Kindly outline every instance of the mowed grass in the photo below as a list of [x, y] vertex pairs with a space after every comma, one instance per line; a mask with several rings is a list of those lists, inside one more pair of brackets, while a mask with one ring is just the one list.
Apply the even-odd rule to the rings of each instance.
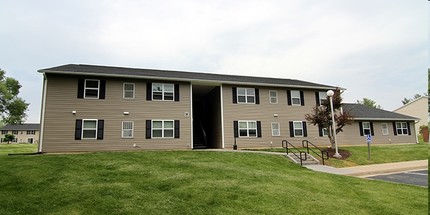
[[[15, 156], [0, 155], [0, 214], [334, 214], [428, 214], [428, 193], [427, 188], [314, 172], [292, 163], [282, 156], [247, 153], [194, 151], [143, 151], [141, 152], [113, 152], [78, 154], [63, 154]], [[0, 145], [0, 151], [4, 151], [8, 146]]]
[[428, 159], [429, 155], [429, 147], [428, 143], [422, 143], [417, 144], [395, 145], [370, 145], [370, 161], [368, 158], [368, 146], [357, 146], [341, 147], [340, 149], [348, 150], [351, 154], [351, 156], [345, 159], [331, 159], [327, 160], [327, 165], [338, 167], [347, 167], [361, 165], [365, 165], [387, 163], [407, 161], [420, 160], [424, 160]]

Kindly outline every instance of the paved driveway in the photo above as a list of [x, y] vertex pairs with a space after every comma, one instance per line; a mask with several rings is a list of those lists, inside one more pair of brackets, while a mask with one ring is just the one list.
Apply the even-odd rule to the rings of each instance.
[[427, 187], [428, 185], [428, 170], [415, 170], [411, 171], [408, 171], [396, 173], [385, 174], [381, 175], [376, 175], [367, 177], [365, 178], [374, 179], [388, 181], [407, 184], [411, 184], [414, 185]]

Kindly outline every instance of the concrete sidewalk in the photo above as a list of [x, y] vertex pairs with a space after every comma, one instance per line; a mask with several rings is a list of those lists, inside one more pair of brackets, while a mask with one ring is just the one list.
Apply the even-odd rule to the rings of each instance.
[[310, 165], [304, 166], [315, 171], [324, 172], [334, 174], [346, 175], [353, 176], [361, 176], [388, 173], [398, 172], [412, 170], [417, 170], [428, 169], [428, 160], [420, 160], [416, 161], [412, 161], [402, 162], [390, 163], [380, 164], [366, 165], [351, 167], [341, 168], [337, 168], [328, 166], [318, 165]]

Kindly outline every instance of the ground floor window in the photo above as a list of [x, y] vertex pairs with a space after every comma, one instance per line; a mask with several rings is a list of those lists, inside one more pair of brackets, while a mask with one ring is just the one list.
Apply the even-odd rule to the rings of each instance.
[[174, 120], [153, 120], [152, 123], [152, 137], [155, 138], [173, 138], [174, 136]]
[[408, 126], [406, 122], [397, 122], [395, 123], [396, 125], [396, 129], [397, 135], [408, 135], [409, 133], [409, 131]]
[[291, 121], [289, 122], [290, 132], [290, 137], [307, 137], [307, 126], [306, 121]]
[[239, 137], [257, 137], [257, 122], [255, 121], [239, 121]]
[[134, 122], [132, 121], [123, 121], [122, 124], [122, 138], [133, 138], [134, 128]]
[[280, 124], [277, 122], [272, 122], [271, 125], [272, 132], [272, 136], [280, 136]]
[[388, 124], [387, 123], [383, 123], [381, 124], [382, 128], [382, 134], [384, 135], [388, 135], [389, 133], [388, 128]]
[[75, 129], [75, 140], [88, 139], [103, 139], [104, 127], [104, 120], [98, 119], [78, 119], [76, 120]]
[[364, 136], [365, 135], [370, 135], [371, 133], [371, 129], [370, 122], [362, 122], [362, 127]]
[[27, 142], [31, 144], [33, 144], [34, 140], [33, 138], [28, 138], [28, 141]]

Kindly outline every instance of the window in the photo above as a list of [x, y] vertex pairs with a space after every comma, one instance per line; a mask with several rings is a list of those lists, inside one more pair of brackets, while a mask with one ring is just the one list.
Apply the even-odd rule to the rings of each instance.
[[257, 137], [257, 122], [255, 121], [239, 121], [239, 137]]
[[317, 100], [318, 104], [317, 102], [318, 105], [322, 105], [323, 103], [327, 101], [327, 93], [325, 92], [317, 92], [317, 96], [318, 94], [317, 98], [318, 102]]
[[97, 135], [97, 120], [84, 120], [86, 119], [82, 120], [82, 139], [96, 139]]
[[4, 130], [2, 130], [2, 135], [8, 134], [8, 131]]
[[25, 133], [27, 133], [27, 135], [35, 135], [35, 130], [29, 130]]
[[153, 83], [152, 83], [152, 99], [154, 100], [169, 101], [173, 101], [174, 99], [174, 84]]
[[408, 126], [406, 122], [396, 122], [396, 129], [397, 135], [408, 135], [409, 133], [409, 131]]
[[14, 135], [18, 135], [18, 131], [17, 130], [13, 130], [12, 133]]
[[84, 98], [92, 98], [97, 99], [99, 98], [99, 94], [100, 80], [95, 80], [87, 79], [85, 80], [84, 91]]
[[124, 83], [123, 86], [123, 98], [126, 99], [134, 99], [135, 95], [134, 94], [135, 84], [133, 83]]
[[280, 124], [277, 122], [272, 122], [271, 124], [272, 136], [280, 136]]
[[294, 136], [297, 137], [302, 137], [304, 136], [304, 132], [303, 125], [302, 121], [295, 121], [293, 122]]
[[28, 138], [28, 141], [27, 142], [31, 144], [33, 144], [34, 140], [33, 138]]
[[246, 103], [255, 104], [255, 89], [253, 88], [237, 88], [237, 99], [238, 103]]
[[294, 105], [301, 105], [301, 97], [300, 93], [301, 95], [300, 91], [292, 90], [291, 93], [291, 104]]
[[134, 126], [134, 122], [132, 121], [123, 121], [122, 124], [122, 138], [133, 138], [133, 137], [134, 129], [133, 131]]
[[153, 120], [152, 123], [152, 138], [173, 138], [174, 136], [174, 121], [172, 120]]
[[364, 136], [365, 135], [370, 135], [371, 133], [371, 127], [370, 122], [362, 122], [362, 127]]
[[270, 103], [273, 104], [277, 104], [278, 102], [278, 100], [277, 91], [269, 91], [269, 95]]
[[381, 124], [382, 128], [382, 134], [384, 135], [388, 135], [389, 134], [388, 130], [388, 126], [387, 123], [383, 123]]

